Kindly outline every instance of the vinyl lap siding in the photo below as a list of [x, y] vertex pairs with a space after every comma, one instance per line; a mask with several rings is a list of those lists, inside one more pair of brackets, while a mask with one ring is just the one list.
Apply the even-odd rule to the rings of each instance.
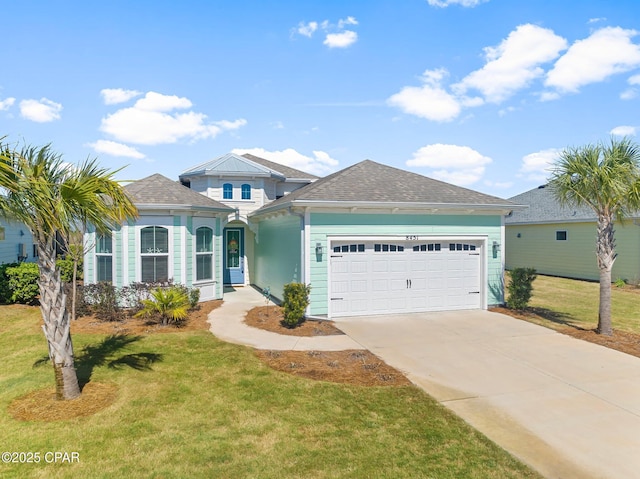
[[254, 284], [263, 289], [269, 287], [272, 295], [281, 300], [283, 296], [283, 285], [292, 281], [301, 282], [301, 220], [299, 216], [291, 215], [264, 220], [259, 223], [258, 238], [254, 251]]
[[[599, 274], [596, 256], [596, 223], [585, 223], [526, 225], [507, 225], [506, 230], [506, 269], [512, 269], [518, 267], [533, 267], [541, 274], [591, 280], [599, 280]], [[630, 221], [615, 227], [616, 251], [618, 255], [613, 267], [612, 279], [621, 278], [631, 281], [640, 280], [640, 228]], [[556, 241], [556, 231], [567, 231], [567, 241]]]

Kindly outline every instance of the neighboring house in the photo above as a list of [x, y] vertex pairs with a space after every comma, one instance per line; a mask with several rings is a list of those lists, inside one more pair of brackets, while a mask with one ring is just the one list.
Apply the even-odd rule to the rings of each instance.
[[32, 262], [36, 260], [36, 252], [30, 230], [23, 224], [0, 219], [0, 264], [9, 263], [26, 262]]
[[138, 209], [139, 217], [136, 221], [125, 225], [110, 234], [102, 235], [92, 232], [85, 236], [85, 246], [88, 250], [84, 263], [84, 278], [86, 283], [105, 281], [112, 282], [117, 288], [136, 282], [165, 282], [169, 280], [200, 289], [202, 301], [222, 298], [222, 272], [220, 258], [223, 221], [232, 209], [183, 186], [159, 174], [155, 174], [124, 187]]
[[[320, 179], [310, 174], [253, 156], [229, 154], [182, 172], [180, 181], [192, 189], [181, 188], [211, 202], [210, 217], [198, 217], [200, 226], [211, 227], [216, 237], [213, 248], [214, 278], [222, 295], [221, 282], [232, 286], [253, 284], [262, 289], [268, 288], [277, 299], [282, 298], [284, 284], [294, 281], [311, 284], [311, 302], [308, 312], [311, 316], [332, 318], [355, 315], [484, 308], [503, 302], [504, 219], [517, 205], [508, 201], [367, 160]], [[163, 196], [168, 188], [166, 184], [154, 192], [154, 200], [166, 210], [160, 217], [150, 215], [141, 208], [141, 220], [113, 234], [115, 244], [128, 249], [116, 254], [126, 259], [111, 265], [115, 285], [145, 278], [138, 271], [145, 255], [136, 251], [141, 228], [183, 226], [183, 230], [170, 232], [175, 251], [194, 239], [194, 227], [189, 225], [190, 212], [177, 218], [176, 210], [183, 200], [177, 197], [168, 202]], [[168, 274], [174, 281], [199, 286], [188, 273], [192, 254], [187, 250], [178, 258], [169, 248], [167, 262], [173, 265]], [[147, 178], [131, 185], [140, 194], [149, 187]], [[144, 202], [136, 198], [138, 208]]]
[[[506, 269], [512, 269], [518, 267], [532, 267], [542, 274], [590, 280], [599, 280], [599, 272], [596, 257], [596, 215], [589, 207], [563, 207], [555, 199], [551, 189], [544, 185], [513, 197], [509, 200], [522, 205], [529, 205], [527, 209], [515, 211], [506, 218]], [[612, 277], [633, 281], [640, 280], [640, 230], [638, 218], [632, 218], [621, 224], [616, 224], [615, 233], [617, 259], [614, 264]]]

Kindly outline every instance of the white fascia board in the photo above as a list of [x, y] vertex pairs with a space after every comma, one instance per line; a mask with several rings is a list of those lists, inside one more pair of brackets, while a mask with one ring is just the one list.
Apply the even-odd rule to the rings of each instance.
[[294, 200], [292, 201], [283, 203], [273, 207], [263, 207], [257, 216], [276, 210], [292, 207], [307, 207], [336, 209], [375, 210], [386, 209], [400, 211], [423, 211], [431, 213], [451, 213], [453, 212], [465, 214], [469, 214], [479, 212], [487, 214], [494, 214], [505, 215], [512, 211], [527, 208], [523, 205], [512, 205], [506, 204], [502, 205], [468, 204], [460, 204], [409, 202], [375, 202], [353, 201], [324, 201], [302, 200]]
[[189, 205], [182, 205], [168, 204], [164, 205], [160, 204], [136, 204], [137, 209], [140, 211], [183, 211], [204, 212], [208, 212], [216, 214], [219, 213], [233, 213], [235, 209], [226, 207], [222, 208], [214, 207], [209, 207]]

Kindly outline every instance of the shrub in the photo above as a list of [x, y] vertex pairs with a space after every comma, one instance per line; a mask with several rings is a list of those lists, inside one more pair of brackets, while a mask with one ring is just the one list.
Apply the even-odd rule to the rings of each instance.
[[159, 316], [163, 325], [167, 325], [169, 321], [177, 322], [186, 319], [189, 305], [190, 303], [188, 294], [184, 292], [184, 287], [175, 286], [164, 288], [159, 287], [151, 292], [151, 298], [143, 300], [143, 309], [136, 314], [136, 317], [150, 317]]
[[199, 302], [200, 296], [201, 291], [197, 288], [191, 288], [189, 291], [189, 297], [190, 305], [191, 309], [195, 309], [197, 306]]
[[[63, 259], [61, 258], [56, 260], [56, 267], [60, 270], [61, 280], [65, 283], [70, 283], [73, 281], [73, 277], [74, 261], [71, 259]], [[80, 279], [81, 274], [81, 266], [82, 265], [78, 264], [77, 279]]]
[[535, 268], [515, 268], [510, 273], [511, 279], [508, 287], [509, 297], [507, 305], [510, 309], [521, 310], [525, 309], [528, 305], [532, 294], [532, 284], [537, 276]]
[[39, 288], [38, 284], [39, 274], [39, 269], [37, 263], [20, 263], [20, 264], [6, 268], [6, 274], [8, 278], [8, 284], [11, 291], [11, 301], [24, 304], [34, 304], [39, 294]]
[[8, 263], [0, 265], [0, 304], [8, 304], [12, 303], [12, 291], [9, 284], [9, 278], [6, 271], [8, 268], [18, 266], [18, 263]]
[[614, 281], [614, 285], [618, 288], [622, 288], [625, 287], [627, 283], [624, 279], [620, 278], [618, 278]]
[[300, 283], [293, 282], [284, 285], [283, 310], [284, 317], [283, 322], [287, 328], [294, 328], [301, 323], [304, 317], [306, 309], [309, 304], [309, 297], [311, 286]]
[[93, 284], [83, 286], [83, 301], [89, 304], [98, 319], [109, 321], [117, 321], [122, 320], [124, 314], [118, 303], [118, 298], [117, 289], [110, 283], [104, 282]]

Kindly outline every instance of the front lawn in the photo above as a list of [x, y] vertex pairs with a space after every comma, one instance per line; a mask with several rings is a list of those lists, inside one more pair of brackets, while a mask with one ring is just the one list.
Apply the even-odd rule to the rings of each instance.
[[[207, 331], [180, 331], [173, 333], [122, 337], [84, 333], [73, 336], [78, 365], [93, 386], [106, 385], [116, 389], [115, 402], [91, 416], [53, 422], [19, 421], [8, 413], [11, 402], [28, 393], [54, 386], [51, 366], [33, 366], [46, 355], [46, 343], [39, 329], [39, 309], [19, 306], [1, 306], [0, 311], [0, 348], [4, 362], [0, 375], [0, 451], [39, 452], [42, 458], [40, 464], [0, 464], [0, 477], [94, 477], [115, 478], [146, 477], [170, 478], [203, 477], [245, 478], [294, 477], [306, 478], [359, 477], [508, 478], [539, 477], [415, 387], [364, 387], [309, 380], [273, 370], [259, 360], [251, 349], [221, 342]], [[50, 464], [44, 462], [45, 452], [78, 453], [79, 462]], [[147, 371], [131, 358], [155, 358]]]
[[[596, 329], [598, 320], [599, 294], [599, 283], [547, 276], [538, 275], [533, 284], [533, 295], [529, 306], [539, 314], [547, 318], [550, 325], [562, 326], [566, 325], [583, 329]], [[612, 284], [612, 321], [614, 330], [636, 333], [640, 333], [640, 289], [632, 286], [626, 286], [620, 289]]]

